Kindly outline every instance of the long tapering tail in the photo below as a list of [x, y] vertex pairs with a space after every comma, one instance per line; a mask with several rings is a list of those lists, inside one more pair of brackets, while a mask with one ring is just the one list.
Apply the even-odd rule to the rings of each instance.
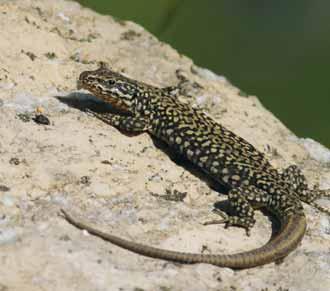
[[222, 267], [227, 267], [235, 269], [241, 269], [254, 267], [266, 264], [280, 259], [284, 257], [297, 247], [304, 235], [306, 228], [306, 217], [302, 214], [293, 214], [283, 219], [281, 229], [278, 234], [262, 247], [249, 251], [229, 255], [207, 254], [203, 254], [180, 252], [162, 249], [146, 245], [123, 239], [117, 236], [103, 232], [75, 218], [66, 211], [62, 209], [62, 213], [67, 221], [78, 228], [87, 230], [90, 233], [116, 245], [131, 251], [145, 256], [188, 264], [197, 263], [207, 263]]

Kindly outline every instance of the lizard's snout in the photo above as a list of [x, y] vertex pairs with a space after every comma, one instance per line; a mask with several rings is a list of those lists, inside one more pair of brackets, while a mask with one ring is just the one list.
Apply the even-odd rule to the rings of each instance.
[[79, 77], [77, 83], [77, 87], [78, 91], [80, 89], [84, 89], [84, 81], [87, 80], [88, 76], [90, 73], [89, 71], [85, 71], [83, 72], [79, 75]]

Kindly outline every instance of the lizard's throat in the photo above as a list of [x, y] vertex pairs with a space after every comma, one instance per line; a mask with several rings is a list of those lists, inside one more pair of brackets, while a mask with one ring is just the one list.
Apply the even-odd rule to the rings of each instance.
[[115, 98], [109, 95], [104, 95], [100, 93], [93, 93], [95, 96], [107, 103], [111, 105], [114, 109], [125, 112], [130, 112], [129, 108], [128, 107], [121, 99]]
[[109, 104], [115, 109], [121, 111], [129, 113], [130, 111], [127, 105], [120, 99], [116, 97], [113, 97], [109, 94], [104, 94], [97, 88], [90, 86], [89, 86], [85, 83], [84, 83], [80, 80], [78, 80], [77, 84], [77, 88], [78, 90], [83, 89], [88, 91], [96, 97]]

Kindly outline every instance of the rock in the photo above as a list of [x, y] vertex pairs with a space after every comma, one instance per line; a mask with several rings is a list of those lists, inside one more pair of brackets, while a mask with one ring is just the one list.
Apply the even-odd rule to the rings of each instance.
[[304, 146], [309, 153], [312, 158], [322, 163], [329, 164], [330, 166], [330, 150], [324, 146], [320, 144], [312, 139], [308, 138], [304, 138], [299, 141], [304, 145]]
[[[234, 271], [205, 264], [193, 265], [181, 265], [139, 256], [89, 235], [71, 226], [58, 214], [61, 207], [70, 208], [106, 231], [137, 241], [182, 251], [213, 253], [230, 253], [252, 249], [265, 243], [271, 235], [271, 224], [261, 211], [257, 213], [257, 224], [248, 238], [242, 229], [232, 228], [225, 230], [222, 225], [203, 226], [202, 222], [218, 217], [211, 212], [214, 203], [227, 197], [207, 186], [205, 182], [185, 168], [172, 161], [162, 148], [158, 148], [147, 134], [129, 137], [85, 113], [83, 108], [88, 105], [99, 106], [93, 96], [76, 91], [76, 81], [80, 72], [96, 68], [99, 61], [108, 62], [113, 68], [139, 80], [159, 86], [168, 86], [176, 84], [175, 70], [179, 69], [197, 85], [183, 100], [199, 106], [227, 127], [250, 142], [267, 155], [274, 166], [283, 168], [293, 163], [300, 165], [311, 184], [329, 185], [330, 173], [327, 149], [301, 142], [287, 128], [262, 106], [256, 97], [244, 94], [223, 77], [195, 66], [193, 62], [156, 38], [135, 23], [119, 21], [109, 16], [102, 16], [71, 1], [26, 0], [22, 1], [1, 1], [0, 6], [0, 91], [0, 185], [2, 185], [0, 204], [1, 263], [0, 278], [1, 288], [5, 290], [258, 290], [330, 290], [329, 264], [329, 218], [307, 206], [308, 231], [301, 245], [280, 264], [272, 264], [248, 270]], [[50, 125], [37, 124], [29, 119], [25, 122], [18, 118], [19, 114], [34, 116], [38, 108], [43, 108], [43, 112], [51, 121]], [[177, 192], [187, 193], [181, 200], [163, 199], [162, 194]], [[15, 157], [19, 163], [8, 162]]]

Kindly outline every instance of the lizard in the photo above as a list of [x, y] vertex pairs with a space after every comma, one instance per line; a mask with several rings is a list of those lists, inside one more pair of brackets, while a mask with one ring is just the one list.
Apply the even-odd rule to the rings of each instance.
[[114, 244], [136, 253], [150, 257], [182, 263], [206, 263], [234, 269], [241, 269], [254, 267], [281, 260], [297, 247], [303, 238], [307, 225], [302, 203], [303, 201], [330, 215], [330, 211], [315, 202], [321, 196], [330, 197], [326, 190], [310, 189], [305, 177], [296, 165], [292, 165], [281, 171], [274, 168], [262, 152], [258, 151], [253, 145], [215, 121], [200, 109], [179, 101], [177, 94], [173, 93], [181, 85], [162, 88], [150, 85], [130, 78], [113, 70], [102, 62], [100, 67], [93, 71], [85, 71], [80, 74], [78, 82], [78, 89], [86, 89], [98, 98], [109, 104], [120, 112], [115, 114], [108, 112], [101, 113], [89, 111], [96, 117], [122, 131], [133, 133], [147, 132], [152, 136], [163, 141], [177, 153], [183, 156], [214, 180], [227, 188], [229, 203], [235, 213], [230, 215], [221, 212], [222, 219], [206, 222], [205, 224], [225, 223], [225, 227], [234, 226], [244, 227], [248, 236], [255, 223], [254, 210], [263, 207], [270, 211], [280, 222], [280, 230], [266, 244], [253, 250], [232, 254], [214, 254], [188, 253], [162, 249], [124, 239], [112, 234], [104, 232], [76, 218], [67, 210], [61, 209], [62, 213], [67, 221], [75, 226]]

